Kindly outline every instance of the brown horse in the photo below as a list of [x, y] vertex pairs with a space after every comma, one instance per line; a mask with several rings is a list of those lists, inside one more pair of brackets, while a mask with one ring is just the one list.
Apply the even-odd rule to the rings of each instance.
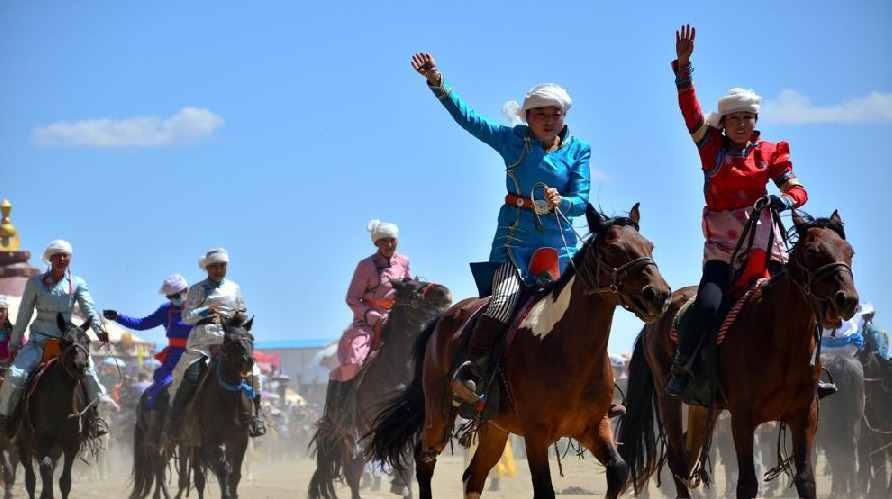
[[851, 269], [853, 248], [845, 239], [842, 220], [835, 211], [830, 218], [814, 220], [794, 213], [793, 219], [798, 239], [783, 270], [741, 307], [718, 352], [720, 382], [726, 399], [711, 409], [696, 407], [689, 412], [686, 449], [682, 424], [682, 402], [664, 395], [675, 344], [670, 340], [670, 329], [680, 307], [696, 293], [696, 288], [685, 288], [674, 293], [667, 311], [658, 322], [646, 326], [638, 338], [630, 365], [627, 414], [621, 419], [618, 437], [621, 455], [629, 464], [636, 491], [646, 486], [648, 478], [660, 467], [654, 427], [654, 415], [658, 416], [660, 438], [667, 437], [669, 466], [674, 475], [678, 497], [688, 498], [692, 470], [721, 410], [726, 408], [732, 416], [732, 429], [739, 470], [737, 498], [754, 498], [758, 489], [753, 460], [753, 433], [758, 424], [779, 420], [791, 429], [796, 474], [794, 480], [800, 497], [815, 498], [816, 488], [812, 458], [817, 421], [816, 384], [821, 371], [820, 360], [816, 358], [818, 324], [835, 325], [842, 318], [851, 318], [858, 302]]
[[[497, 415], [481, 424], [478, 435], [479, 445], [463, 477], [465, 497], [479, 497], [491, 468], [498, 462], [510, 432], [524, 437], [536, 498], [554, 498], [548, 459], [548, 447], [562, 436], [576, 438], [607, 468], [608, 498], [618, 496], [627, 478], [627, 467], [617, 452], [607, 417], [613, 391], [613, 376], [607, 353], [609, 331], [616, 306], [624, 306], [644, 321], [653, 321], [660, 316], [670, 291], [652, 259], [653, 245], [638, 232], [639, 212], [637, 203], [628, 216], [607, 219], [589, 205], [586, 213], [592, 236], [578, 252], [572, 265], [547, 294], [541, 297], [518, 327], [518, 332], [503, 357], [501, 381], [505, 387]], [[463, 324], [482, 303], [480, 299], [467, 299], [454, 306], [420, 338], [416, 348], [416, 374], [410, 386], [376, 419], [371, 435], [370, 452], [374, 458], [402, 469], [406, 452], [415, 443], [416, 474], [422, 499], [432, 498], [431, 483], [437, 457], [449, 442], [456, 414], [449, 382], [455, 359], [461, 349]]]

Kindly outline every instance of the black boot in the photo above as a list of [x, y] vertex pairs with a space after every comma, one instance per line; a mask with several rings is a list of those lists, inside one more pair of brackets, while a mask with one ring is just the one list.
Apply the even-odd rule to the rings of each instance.
[[[673, 358], [670, 374], [670, 378], [665, 389], [667, 395], [674, 398], [679, 398], [685, 390], [690, 382], [692, 377], [692, 373], [690, 369], [691, 356], [695, 353], [696, 348], [700, 338], [699, 336], [701, 332], [697, 326], [698, 321], [691, 320], [691, 317], [685, 317], [679, 331], [679, 343]], [[688, 316], [693, 315], [697, 311], [691, 310], [687, 312]]]
[[837, 393], [838, 389], [834, 383], [826, 382], [819, 380], [817, 383], [817, 389], [818, 399], [822, 399], [833, 394]]
[[261, 397], [258, 393], [253, 400], [253, 413], [249, 425], [249, 435], [253, 438], [259, 437], [265, 434], [267, 430], [263, 417], [261, 403]]
[[87, 438], [98, 438], [107, 434], [109, 430], [108, 424], [100, 415], [98, 407], [96, 404], [90, 407], [86, 414], [86, 425], [85, 430]]
[[170, 409], [164, 433], [169, 441], [175, 441], [179, 439], [179, 435], [183, 424], [186, 408], [197, 390], [200, 378], [202, 366], [200, 361], [192, 364], [187, 370], [177, 391]]
[[490, 359], [493, 350], [506, 333], [508, 326], [497, 319], [483, 315], [479, 320], [472, 333], [469, 346], [468, 359], [457, 370], [454, 377], [453, 389], [459, 397], [469, 403], [476, 403], [483, 395], [484, 385], [491, 375], [490, 368]]

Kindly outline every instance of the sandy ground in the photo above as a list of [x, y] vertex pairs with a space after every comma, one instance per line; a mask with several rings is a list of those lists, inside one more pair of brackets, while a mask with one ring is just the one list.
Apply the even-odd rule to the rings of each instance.
[[[247, 499], [290, 499], [306, 497], [306, 485], [315, 468], [314, 462], [307, 458], [298, 458], [280, 461], [268, 461], [264, 455], [257, 455], [240, 488], [240, 497]], [[130, 456], [112, 452], [102, 464], [80, 465], [76, 467], [71, 497], [81, 499], [102, 499], [125, 498], [129, 495]], [[582, 460], [572, 455], [563, 460], [564, 478], [558, 474], [557, 462], [552, 458], [552, 470], [555, 489], [559, 494], [571, 488], [577, 489], [574, 497], [603, 497], [606, 487], [603, 468], [590, 457]], [[463, 457], [446, 454], [440, 458], [434, 480], [435, 497], [460, 498], [462, 489], [460, 478], [463, 468]], [[495, 492], [484, 491], [484, 497], [503, 498], [519, 498], [532, 497], [531, 483], [526, 460], [517, 459], [517, 477], [500, 479], [500, 490]], [[363, 497], [374, 499], [392, 499], [398, 496], [388, 494], [386, 480], [381, 492], [363, 490]], [[723, 467], [717, 466], [718, 482], [713, 497], [724, 497]], [[15, 491], [15, 497], [27, 497], [23, 485], [23, 473], [20, 466]], [[819, 489], [822, 497], [828, 497], [829, 485], [819, 466]], [[219, 498], [216, 482], [211, 479], [206, 497]], [[349, 489], [339, 485], [338, 492], [340, 498], [350, 498]], [[785, 489], [784, 497], [795, 497], [794, 489]], [[656, 488], [652, 487], [650, 497], [663, 497]], [[587, 492], [579, 495], [579, 488]], [[193, 489], [191, 497], [198, 497]], [[694, 497], [706, 497], [700, 493]]]

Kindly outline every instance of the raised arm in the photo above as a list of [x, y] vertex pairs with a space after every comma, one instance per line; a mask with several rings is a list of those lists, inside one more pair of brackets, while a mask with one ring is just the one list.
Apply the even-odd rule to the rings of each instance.
[[464, 129], [483, 142], [489, 145], [501, 153], [506, 139], [511, 132], [511, 127], [500, 124], [476, 113], [447, 83], [438, 69], [433, 56], [429, 53], [416, 53], [411, 60], [412, 67], [427, 80], [427, 84], [456, 122]]
[[211, 311], [208, 306], [204, 306], [205, 298], [204, 286], [200, 284], [196, 284], [189, 289], [181, 316], [181, 320], [186, 324], [195, 325], [202, 319], [211, 315]]
[[354, 272], [346, 297], [346, 303], [350, 307], [354, 314], [354, 318], [359, 318], [369, 325], [373, 325], [381, 319], [382, 315], [363, 301], [363, 297], [367, 288], [367, 284], [377, 273], [373, 266], [365, 260], [359, 263]]
[[716, 152], [721, 146], [721, 130], [709, 124], [703, 114], [693, 84], [692, 77], [693, 69], [691, 65], [690, 58], [693, 52], [696, 30], [693, 26], [683, 25], [676, 33], [676, 49], [677, 59], [672, 62], [672, 68], [675, 74], [675, 81], [678, 92], [679, 105], [688, 130], [694, 143], [699, 149], [704, 168], [714, 166], [707, 162], [713, 160]]
[[79, 280], [76, 292], [76, 298], [82, 313], [87, 316], [90, 321], [91, 328], [101, 341], [106, 341], [101, 319], [97, 309], [88, 288], [87, 283], [83, 280]]

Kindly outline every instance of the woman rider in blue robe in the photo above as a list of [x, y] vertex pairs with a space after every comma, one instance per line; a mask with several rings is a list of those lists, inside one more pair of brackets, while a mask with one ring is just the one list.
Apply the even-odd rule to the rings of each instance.
[[499, 211], [498, 222], [489, 258], [488, 272], [474, 272], [483, 296], [491, 292], [491, 298], [473, 332], [469, 347], [469, 360], [459, 367], [456, 377], [469, 391], [479, 395], [480, 381], [489, 375], [489, 354], [506, 333], [512, 313], [525, 282], [529, 284], [540, 276], [530, 274], [528, 265], [538, 251], [558, 255], [561, 272], [567, 266], [577, 249], [577, 236], [566, 218], [584, 215], [588, 202], [590, 179], [589, 163], [591, 152], [589, 144], [570, 134], [564, 120], [572, 101], [564, 89], [554, 84], [539, 85], [528, 92], [516, 115], [524, 124], [506, 126], [482, 116], [469, 107], [447, 82], [437, 67], [433, 56], [428, 53], [417, 53], [411, 59], [412, 67], [426, 79], [429, 87], [456, 122], [468, 132], [497, 151], [505, 162], [507, 195]]

